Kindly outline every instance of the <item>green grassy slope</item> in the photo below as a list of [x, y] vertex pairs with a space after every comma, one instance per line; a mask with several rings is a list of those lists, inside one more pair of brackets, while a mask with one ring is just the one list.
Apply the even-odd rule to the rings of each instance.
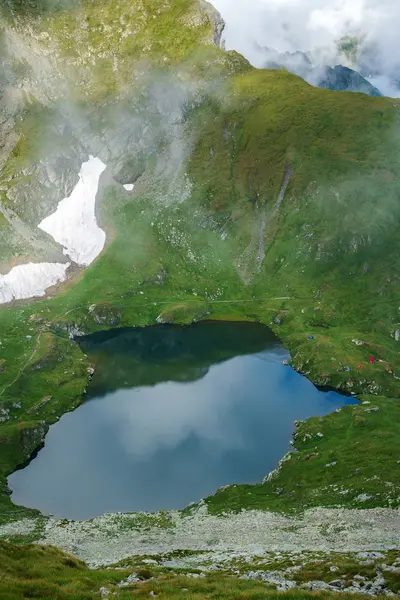
[[[257, 600], [263, 598], [274, 600], [310, 600], [314, 598], [334, 598], [335, 594], [327, 592], [310, 592], [298, 589], [294, 589], [287, 592], [275, 592], [275, 586], [258, 581], [242, 579], [226, 570], [221, 572], [209, 573], [204, 577], [195, 579], [185, 576], [185, 569], [172, 570], [167, 568], [150, 568], [138, 558], [135, 572], [142, 581], [118, 588], [118, 583], [126, 580], [132, 572], [133, 566], [129, 564], [107, 569], [91, 570], [82, 562], [54, 548], [41, 546], [17, 546], [0, 542], [0, 600], [18, 600], [28, 598], [40, 598], [40, 600], [93, 600], [102, 597], [100, 590], [108, 590], [108, 596], [120, 600], [126, 600], [134, 598], [148, 598], [151, 592], [167, 600], [184, 597], [193, 600], [202, 600], [206, 598], [217, 598], [223, 600]], [[331, 581], [333, 576], [328, 566], [332, 559], [311, 557], [296, 574], [297, 584], [318, 579]], [[343, 581], [351, 580], [357, 573], [373, 579], [375, 575], [375, 569], [370, 567], [362, 567], [351, 557], [338, 555], [334, 557], [332, 562], [338, 563], [336, 577], [343, 577]], [[398, 589], [398, 576], [394, 573], [385, 573], [387, 586], [396, 593]], [[293, 562], [281, 556], [274, 565], [270, 565], [267, 570], [284, 569]], [[366, 595], [341, 593], [342, 600], [367, 598]], [[237, 573], [244, 572], [250, 568], [238, 560], [236, 566]], [[385, 560], [391, 563], [396, 558], [388, 555]], [[259, 560], [257, 570], [264, 569]], [[189, 572], [199, 572], [192, 568]], [[375, 596], [380, 599], [386, 596]]]
[[[123, 0], [80, 1], [59, 12], [45, 12], [31, 19], [28, 31], [18, 13], [7, 17], [12, 32], [52, 58], [44, 64], [42, 86], [54, 96], [43, 104], [32, 67], [25, 57], [27, 95], [15, 126], [19, 139], [0, 172], [2, 189], [14, 209], [23, 213], [35, 201], [27, 193], [23, 210], [13, 203], [13, 191], [35, 180], [37, 166], [64, 147], [73, 147], [75, 162], [91, 148], [104, 155], [111, 173], [99, 201], [99, 218], [108, 233], [109, 245], [96, 262], [61, 289], [55, 298], [0, 308], [0, 404], [5, 418], [0, 424], [2, 494], [0, 500], [1, 512], [16, 511], [5, 493], [5, 479], [41, 442], [49, 424], [77, 405], [87, 384], [87, 360], [68, 334], [78, 330], [86, 333], [110, 327], [172, 322], [187, 323], [201, 318], [254, 320], [270, 324], [292, 353], [294, 366], [320, 385], [327, 385], [351, 392], [397, 398], [400, 373], [399, 342], [400, 241], [397, 232], [399, 217], [399, 103], [393, 100], [315, 89], [286, 72], [254, 70], [235, 53], [226, 53], [214, 46], [214, 24], [206, 11], [193, 0], [127, 2]], [[384, 399], [378, 400], [381, 410], [366, 417], [367, 426], [355, 429], [352, 408], [321, 423], [330, 438], [312, 469], [300, 459], [311, 450], [303, 447], [295, 467], [286, 463], [274, 485], [289, 491], [285, 498], [272, 494], [276, 488], [255, 487], [244, 504], [275, 508], [322, 503], [352, 505], [359, 494], [373, 492], [368, 505], [396, 505], [400, 500], [389, 493], [378, 496], [378, 486], [367, 479], [381, 474], [383, 455], [390, 462], [389, 483], [399, 486], [399, 472], [391, 462], [397, 437], [397, 404]], [[354, 443], [358, 443], [362, 467], [351, 494], [341, 495], [330, 487], [350, 475]], [[322, 474], [322, 464], [336, 448], [341, 457], [340, 477], [333, 470]], [[237, 508], [239, 493], [228, 491], [209, 502], [217, 511], [221, 502]], [[133, 195], [126, 193], [119, 184], [138, 178]], [[370, 421], [387, 439], [386, 447], [368, 428]], [[122, 134], [137, 127], [140, 135], [129, 138]], [[73, 113], [69, 129], [59, 129]], [[304, 483], [301, 490], [292, 478], [299, 477]], [[68, 111], [62, 100], [67, 85]], [[318, 489], [322, 476], [327, 493]], [[34, 142], [51, 139], [51, 145]], [[81, 133], [85, 149], [79, 148]]]

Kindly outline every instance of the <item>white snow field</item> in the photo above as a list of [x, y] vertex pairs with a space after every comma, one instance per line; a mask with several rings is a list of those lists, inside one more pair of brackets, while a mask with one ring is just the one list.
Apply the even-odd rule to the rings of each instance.
[[124, 189], [128, 191], [132, 191], [134, 188], [134, 184], [123, 184]]
[[5, 275], [0, 275], [0, 304], [6, 303], [16, 299], [25, 299], [44, 295], [47, 288], [52, 286], [59, 282], [65, 281], [66, 277], [66, 272], [71, 263], [29, 263], [14, 267]]
[[106, 169], [106, 165], [98, 158], [90, 155], [88, 161], [83, 163], [79, 175], [79, 181], [69, 197], [63, 199], [59, 203], [56, 211], [41, 222], [38, 227], [52, 236], [56, 242], [60, 243], [64, 248], [64, 254], [68, 255], [74, 262], [81, 266], [87, 266], [99, 255], [104, 246], [106, 238], [105, 232], [98, 226], [95, 215], [95, 202], [101, 173]]

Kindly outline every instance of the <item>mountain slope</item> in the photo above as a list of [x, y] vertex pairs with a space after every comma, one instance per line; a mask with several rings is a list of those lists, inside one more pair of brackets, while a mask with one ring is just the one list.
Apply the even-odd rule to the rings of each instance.
[[[2, 17], [2, 68], [7, 77], [2, 90], [3, 114], [1, 125], [5, 141], [0, 152], [0, 201], [36, 236], [37, 226], [75, 186], [81, 162], [93, 153], [107, 164], [97, 198], [97, 217], [109, 240], [103, 253], [86, 271], [73, 270], [70, 281], [51, 299], [2, 307], [0, 313], [2, 337], [0, 349], [1, 465], [4, 509], [15, 510], [6, 495], [5, 478], [41, 444], [49, 424], [79, 403], [88, 380], [86, 359], [71, 336], [115, 326], [145, 325], [160, 322], [189, 322], [203, 317], [258, 320], [271, 325], [292, 353], [294, 366], [320, 385], [337, 387], [347, 392], [398, 396], [400, 322], [398, 300], [400, 290], [399, 189], [399, 103], [393, 100], [320, 90], [283, 71], [254, 70], [236, 53], [226, 53], [216, 45], [222, 24], [208, 4], [194, 0], [100, 0], [77, 0], [50, 10], [21, 12], [16, 5]], [[20, 237], [16, 227], [1, 220], [1, 246], [8, 249], [3, 264], [50, 258], [61, 248], [49, 247], [39, 253]], [[370, 463], [370, 474], [381, 473], [381, 464]], [[370, 501], [375, 505], [389, 503], [388, 496]], [[362, 493], [365, 483], [360, 477], [356, 494]], [[386, 419], [390, 439], [394, 425]], [[130, 193], [121, 184], [134, 184]]]

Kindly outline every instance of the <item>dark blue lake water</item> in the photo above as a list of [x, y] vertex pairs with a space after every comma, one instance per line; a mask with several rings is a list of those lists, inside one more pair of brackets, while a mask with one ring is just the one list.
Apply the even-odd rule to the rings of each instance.
[[96, 369], [86, 401], [76, 411], [64, 415], [49, 431], [43, 448], [27, 467], [12, 474], [8, 480], [14, 502], [62, 517], [84, 519], [108, 512], [177, 509], [215, 492], [218, 487], [230, 483], [259, 483], [290, 447], [289, 442], [294, 429], [293, 421], [316, 415], [324, 415], [355, 400], [330, 392], [321, 392], [309, 381], [281, 362], [289, 356], [266, 326], [256, 324], [206, 322], [183, 328], [171, 326], [119, 330], [88, 336], [80, 342]]

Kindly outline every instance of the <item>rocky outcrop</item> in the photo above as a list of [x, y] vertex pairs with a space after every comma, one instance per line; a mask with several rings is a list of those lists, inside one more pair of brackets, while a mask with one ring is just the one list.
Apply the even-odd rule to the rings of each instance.
[[204, 11], [207, 15], [210, 20], [214, 23], [214, 42], [217, 46], [221, 46], [222, 35], [225, 27], [225, 23], [220, 14], [207, 0], [200, 0], [200, 9]]
[[382, 95], [376, 87], [375, 87], [357, 72], [347, 67], [340, 65], [338, 65], [333, 68], [327, 66], [324, 73], [322, 73], [317, 83], [318, 87], [325, 88], [332, 90], [341, 91], [360, 92], [372, 96], [380, 96]]
[[24, 427], [21, 431], [22, 446], [24, 453], [27, 458], [31, 456], [33, 452], [37, 449], [44, 440], [45, 435], [49, 427], [43, 422], [37, 424], [30, 427]]

